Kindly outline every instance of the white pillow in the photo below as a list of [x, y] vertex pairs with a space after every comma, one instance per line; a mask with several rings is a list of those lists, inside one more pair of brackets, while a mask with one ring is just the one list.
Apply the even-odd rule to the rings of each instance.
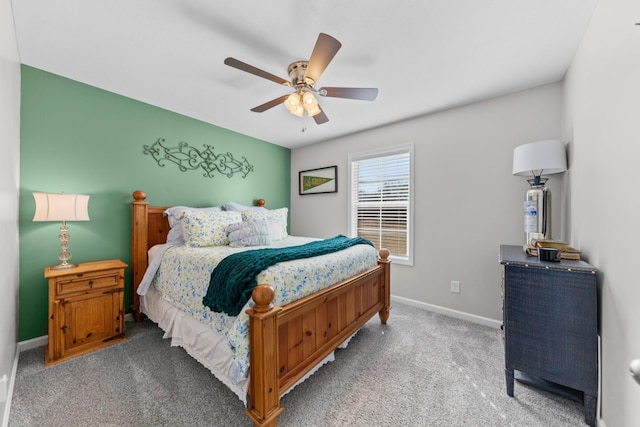
[[242, 247], [249, 246], [270, 245], [271, 241], [269, 231], [266, 220], [262, 219], [255, 220], [229, 225], [227, 229], [228, 233], [228, 237], [231, 247]]
[[230, 224], [237, 223], [242, 221], [242, 215], [238, 212], [212, 211], [184, 211], [180, 219], [182, 226], [184, 235], [185, 245], [192, 247], [200, 247], [229, 245], [227, 233], [227, 228]]
[[222, 209], [225, 211], [239, 211], [241, 212], [247, 210], [255, 210], [266, 209], [258, 206], [250, 206], [237, 203], [233, 202], [229, 202], [222, 205]]
[[180, 218], [183, 213], [189, 211], [205, 211], [218, 212], [222, 210], [221, 207], [210, 207], [198, 208], [183, 206], [176, 206], [166, 209], [162, 214], [167, 217], [169, 222], [170, 230], [168, 234], [166, 243], [181, 245], [185, 244], [183, 233], [182, 225]]
[[282, 240], [288, 237], [287, 228], [287, 224], [286, 220], [280, 219], [268, 219], [267, 224], [269, 229], [270, 235], [273, 241], [277, 241]]
[[243, 221], [250, 221], [260, 219], [264, 219], [266, 222], [269, 229], [270, 238], [272, 242], [282, 240], [288, 236], [287, 229], [288, 208], [270, 209], [248, 210], [242, 211], [242, 217]]

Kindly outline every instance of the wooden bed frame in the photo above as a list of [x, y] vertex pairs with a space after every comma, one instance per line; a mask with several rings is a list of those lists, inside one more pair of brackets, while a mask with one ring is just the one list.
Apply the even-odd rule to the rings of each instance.
[[[274, 290], [270, 285], [259, 284], [251, 294], [255, 304], [248, 312], [249, 316], [250, 371], [247, 414], [255, 426], [275, 427], [278, 414], [282, 411], [280, 397], [378, 312], [382, 324], [386, 324], [390, 308], [390, 270], [389, 251], [383, 248], [379, 253], [379, 261], [376, 267], [296, 301], [281, 307], [272, 305]], [[133, 193], [132, 212], [132, 247], [133, 291], [132, 308], [134, 317], [138, 322], [143, 318], [139, 310], [140, 300], [136, 290], [147, 268], [147, 250], [155, 244], [165, 243], [169, 228], [168, 219], [162, 215], [167, 206], [151, 206], [145, 201], [147, 194], [139, 190]], [[259, 200], [258, 204], [264, 207], [264, 200]]]

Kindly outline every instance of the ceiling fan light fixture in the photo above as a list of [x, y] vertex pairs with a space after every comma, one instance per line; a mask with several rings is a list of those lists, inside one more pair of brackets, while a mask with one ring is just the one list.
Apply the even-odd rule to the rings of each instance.
[[286, 108], [292, 113], [295, 114], [296, 110], [301, 109], [302, 109], [301, 101], [300, 96], [297, 92], [294, 92], [287, 97], [284, 103]]
[[306, 110], [308, 115], [312, 117], [321, 112], [318, 103], [313, 93], [309, 91], [305, 91], [302, 96], [304, 109]]
[[309, 91], [305, 91], [302, 97], [305, 106], [317, 105], [317, 101], [313, 95], [313, 93]]
[[294, 109], [298, 107], [300, 104], [300, 95], [296, 92], [294, 92], [287, 97], [286, 102], [287, 105]]
[[307, 105], [305, 105], [305, 108], [307, 112], [308, 116], [312, 117], [320, 113], [321, 111], [321, 110], [317, 104], [317, 102], [315, 106], [316, 107], [307, 107]]
[[301, 104], [293, 111], [291, 111], [291, 113], [299, 117], [303, 117], [304, 113], [305, 110]]
[[304, 114], [305, 109], [303, 107], [303, 103], [300, 94], [297, 92], [291, 94], [285, 99], [284, 104], [291, 114], [293, 114], [301, 118]]

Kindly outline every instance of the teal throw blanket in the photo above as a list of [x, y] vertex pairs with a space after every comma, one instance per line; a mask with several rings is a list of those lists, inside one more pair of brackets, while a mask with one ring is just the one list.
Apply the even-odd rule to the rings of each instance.
[[216, 312], [224, 312], [231, 316], [237, 316], [251, 296], [252, 291], [257, 284], [256, 277], [260, 272], [277, 263], [297, 259], [308, 258], [339, 251], [358, 244], [367, 244], [373, 246], [371, 242], [361, 237], [349, 238], [339, 235], [329, 239], [311, 242], [303, 245], [280, 248], [271, 248], [251, 250], [230, 255], [223, 259], [213, 271], [207, 293], [203, 299], [203, 304]]

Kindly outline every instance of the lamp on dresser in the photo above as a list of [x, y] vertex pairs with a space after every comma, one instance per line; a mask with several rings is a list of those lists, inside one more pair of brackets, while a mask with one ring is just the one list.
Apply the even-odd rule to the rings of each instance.
[[530, 176], [528, 180], [530, 187], [526, 193], [524, 207], [524, 227], [526, 244], [531, 244], [533, 239], [551, 239], [551, 192], [545, 185], [547, 179], [541, 176], [564, 172], [568, 169], [564, 144], [558, 140], [544, 140], [521, 145], [515, 148], [513, 154], [513, 175]]
[[35, 213], [33, 219], [34, 222], [47, 221], [61, 222], [60, 231], [58, 238], [61, 243], [61, 249], [57, 257], [61, 263], [51, 268], [58, 270], [73, 268], [76, 265], [68, 263], [72, 255], [68, 250], [68, 244], [70, 237], [66, 222], [69, 221], [89, 221], [88, 208], [89, 195], [57, 193], [48, 193], [34, 192], [33, 195], [36, 204]]

